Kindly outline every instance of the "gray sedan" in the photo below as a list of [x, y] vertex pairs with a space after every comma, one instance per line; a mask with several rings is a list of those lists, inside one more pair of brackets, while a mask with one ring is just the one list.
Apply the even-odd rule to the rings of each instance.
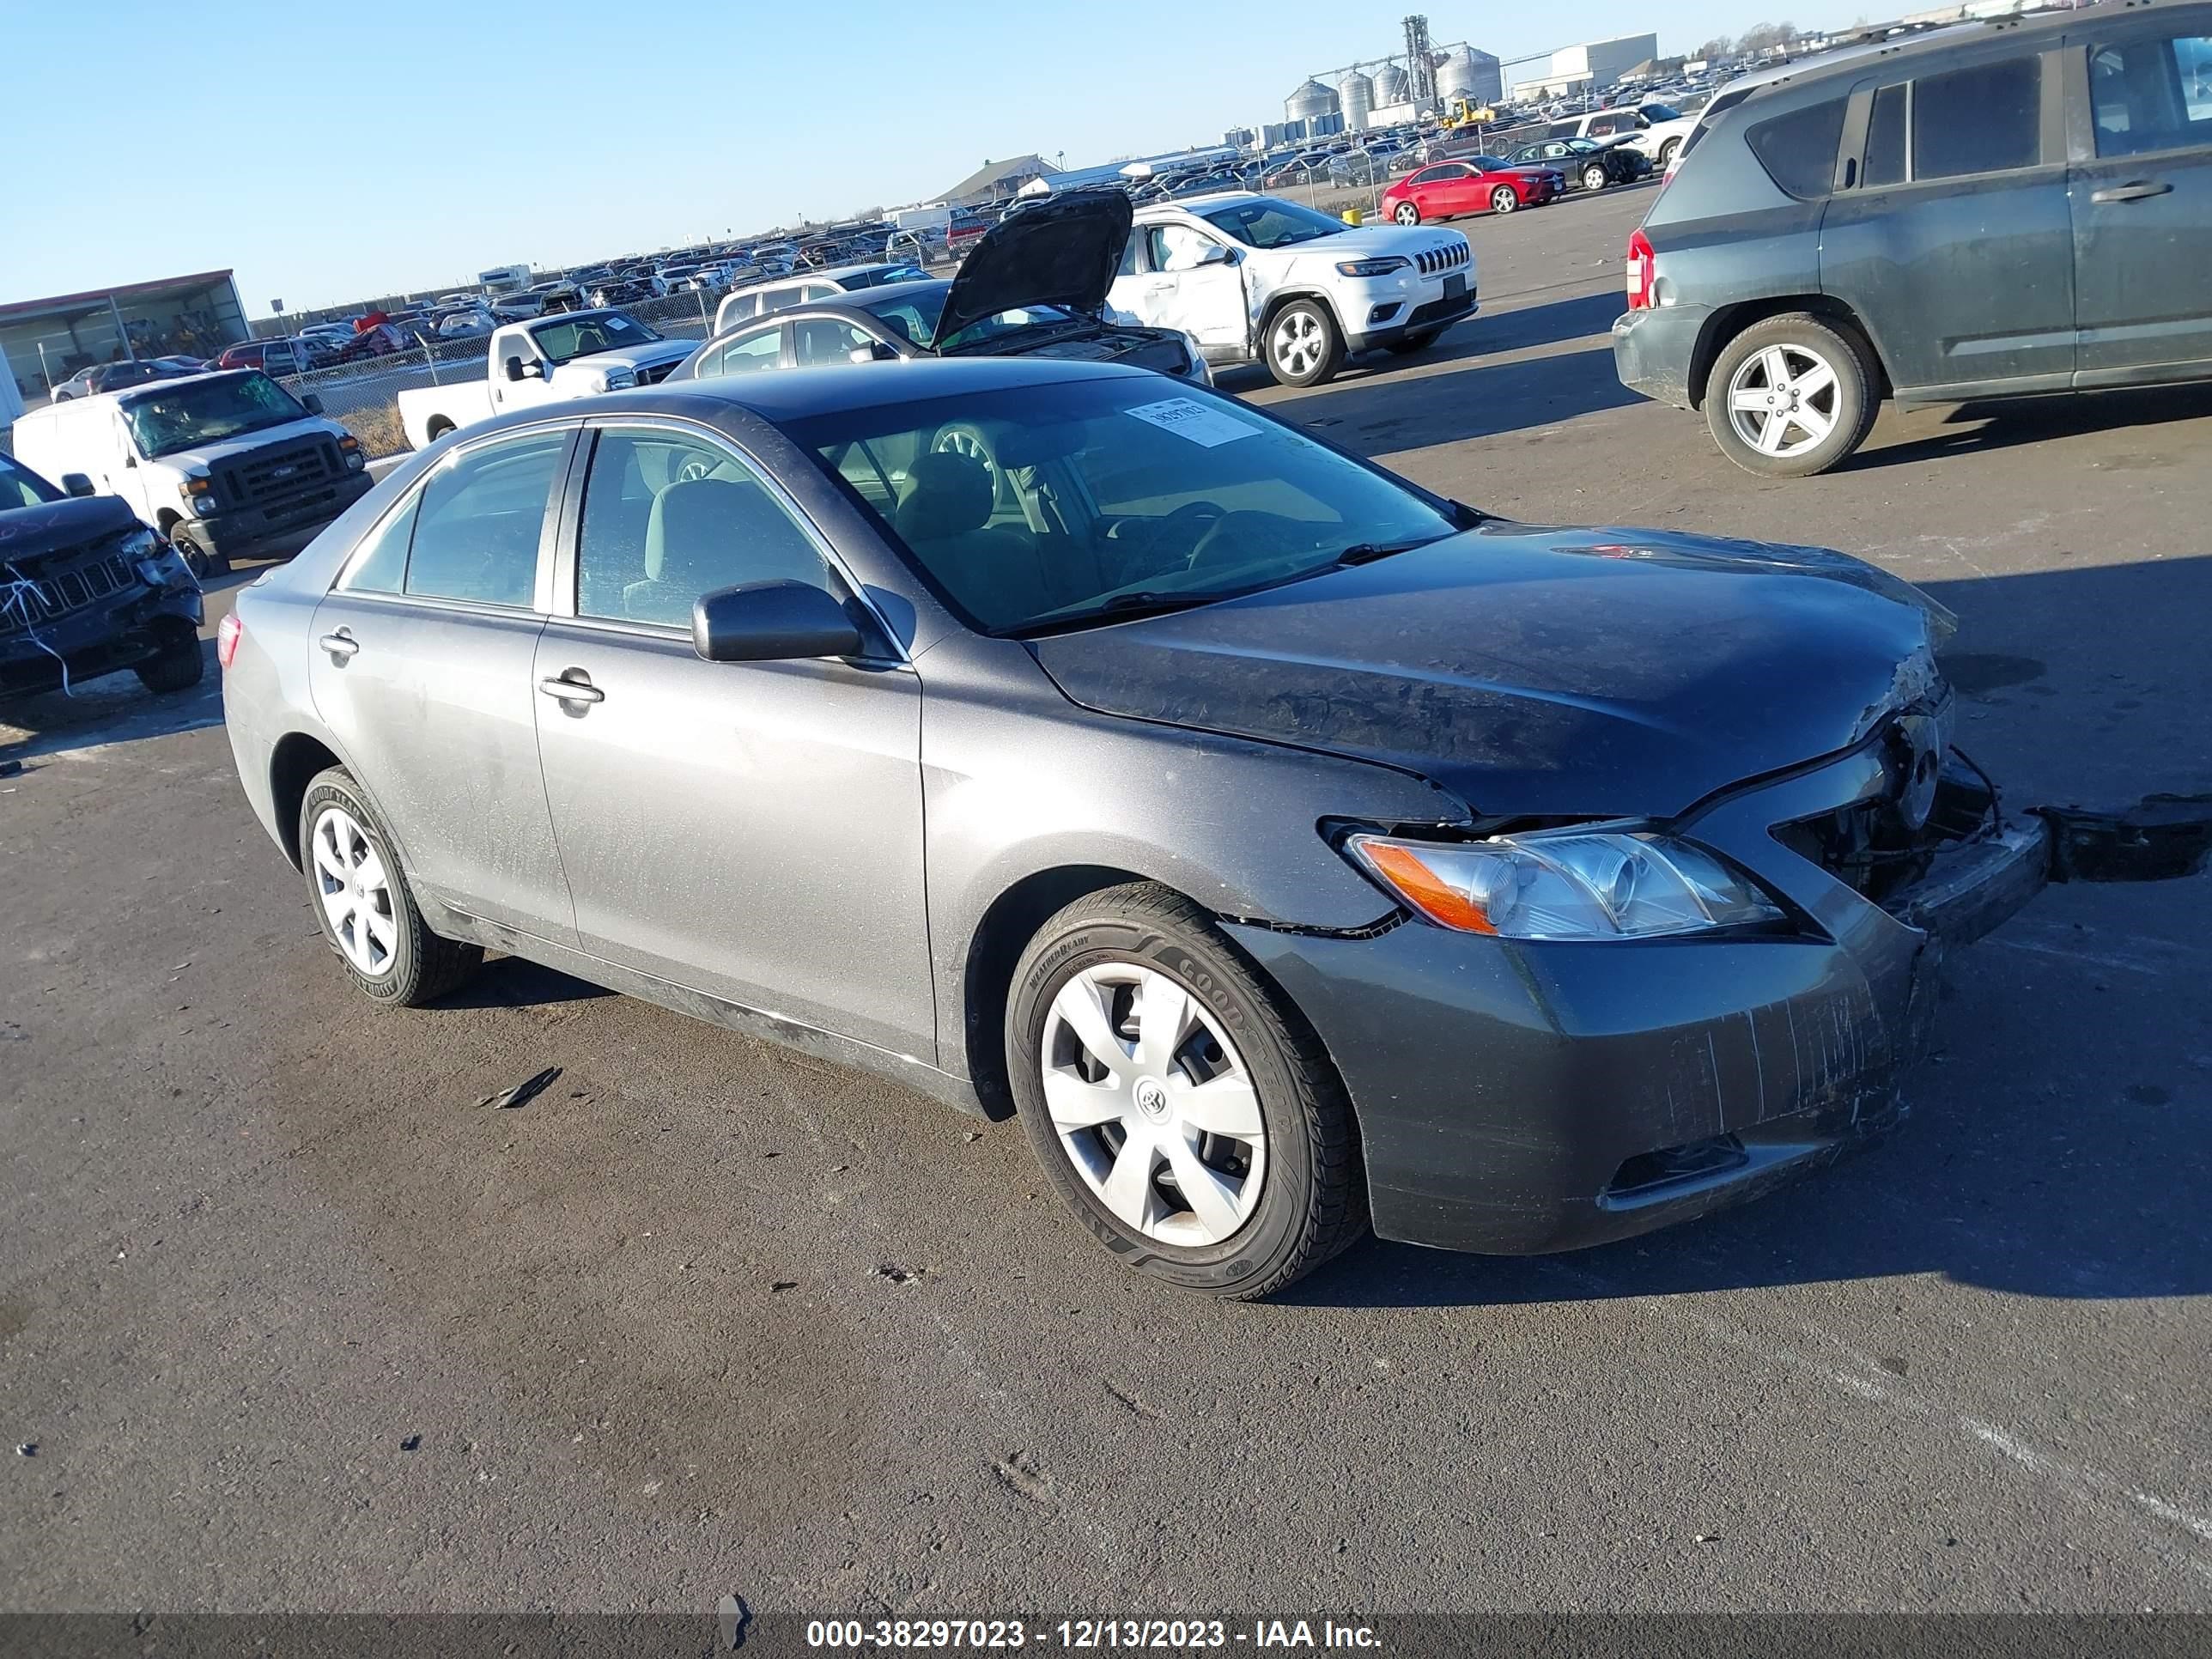
[[412, 459], [297, 558], [246, 589], [219, 639], [232, 745], [254, 811], [301, 876], [338, 964], [378, 1003], [429, 1004], [499, 951], [896, 1079], [986, 1115], [1018, 1111], [1051, 1184], [1125, 1263], [1168, 1283], [1237, 1297], [1275, 1291], [1364, 1233], [1505, 1253], [1589, 1244], [1701, 1212], [1822, 1162], [1894, 1118], [1897, 1077], [1922, 1042], [1940, 950], [1994, 926], [2050, 878], [2063, 837], [2048, 819], [2002, 817], [1990, 785], [1948, 754], [1953, 701], [1932, 656], [1946, 617], [1903, 582], [1838, 555], [1641, 532], [1533, 529], [1436, 497], [1228, 398], [1126, 367], [985, 358], [676, 382], [497, 420]]

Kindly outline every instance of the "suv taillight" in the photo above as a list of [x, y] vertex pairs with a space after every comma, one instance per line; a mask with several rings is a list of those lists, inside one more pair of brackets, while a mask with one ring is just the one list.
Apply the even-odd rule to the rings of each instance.
[[1627, 305], [1632, 311], [1649, 308], [1651, 303], [1656, 252], [1640, 228], [1632, 233], [1628, 244], [1626, 267]]
[[232, 665], [243, 634], [243, 623], [234, 609], [222, 617], [218, 624], [216, 637], [218, 662], [221, 667], [227, 672]]

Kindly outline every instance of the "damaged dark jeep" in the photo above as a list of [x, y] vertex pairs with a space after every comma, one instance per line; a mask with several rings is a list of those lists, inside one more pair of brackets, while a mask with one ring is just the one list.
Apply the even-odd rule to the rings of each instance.
[[70, 689], [78, 682], [125, 669], [134, 670], [149, 690], [182, 691], [199, 682], [204, 668], [198, 631], [203, 617], [202, 592], [182, 557], [116, 496], [92, 495], [88, 481], [67, 492], [7, 457], [0, 454], [0, 698]]

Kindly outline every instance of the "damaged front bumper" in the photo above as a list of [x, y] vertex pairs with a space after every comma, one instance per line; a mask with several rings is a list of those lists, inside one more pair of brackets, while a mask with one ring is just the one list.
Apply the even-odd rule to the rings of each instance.
[[1639, 1233], [1755, 1196], [1876, 1136], [1903, 1115], [1899, 1076], [1926, 1048], [1945, 954], [1988, 933], [2053, 880], [2154, 878], [2202, 868], [2212, 849], [2212, 800], [2154, 798], [2127, 814], [2044, 808], [2003, 820], [1990, 793], [1985, 821], [1935, 853], [1914, 878], [1872, 897], [1784, 842], [1791, 827], [1876, 799], [1888, 786], [1881, 745], [1873, 742], [1838, 759], [1723, 799], [1672, 827], [1753, 871], [1798, 914], [1790, 935], [1528, 944], [1459, 934], [1411, 920], [1372, 937], [1321, 937], [1232, 924], [1229, 929], [1298, 1004], [1334, 1057], [1358, 1115], [1376, 1231], [1384, 1237], [1449, 1249], [1515, 1255], [1581, 1248]]

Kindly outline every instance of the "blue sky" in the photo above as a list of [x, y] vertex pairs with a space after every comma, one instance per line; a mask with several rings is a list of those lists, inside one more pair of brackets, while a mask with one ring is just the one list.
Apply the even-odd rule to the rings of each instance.
[[[4, 32], [17, 88], [46, 88], [9, 124], [14, 162], [0, 200], [0, 301], [233, 266], [250, 315], [281, 297], [294, 309], [462, 280], [493, 264], [560, 264], [934, 196], [991, 158], [1063, 151], [1070, 167], [1218, 138], [1228, 125], [1273, 118], [1303, 76], [1394, 50], [1405, 4], [1366, 9], [1316, 0], [951, 6], [916, 0], [665, 0], [635, 6], [543, 0], [368, 9], [237, 0], [196, 7], [140, 0], [11, 5]], [[1656, 28], [1669, 53], [1781, 14], [1748, 0], [1582, 0], [1573, 7], [1511, 9], [1430, 1], [1431, 34], [1512, 58], [1574, 41]]]

